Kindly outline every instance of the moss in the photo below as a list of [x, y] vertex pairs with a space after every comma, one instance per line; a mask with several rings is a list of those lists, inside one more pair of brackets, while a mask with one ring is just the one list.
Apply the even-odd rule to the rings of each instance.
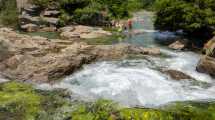
[[67, 98], [69, 96], [63, 90], [45, 91], [38, 90], [34, 89], [31, 85], [17, 82], [10, 82], [6, 83], [0, 84], [0, 120], [61, 120], [67, 118], [72, 109], [71, 108], [72, 106]]
[[116, 119], [119, 114], [118, 108], [119, 108], [117, 104], [107, 100], [99, 100], [94, 103], [83, 104], [78, 107], [72, 114], [72, 120], [112, 120]]
[[70, 98], [70, 94], [64, 90], [59, 89], [59, 90], [48, 91], [38, 90], [34, 89], [31, 85], [17, 82], [8, 82], [6, 83], [0, 84], [0, 120], [215, 120], [215, 102], [179, 102], [172, 103], [168, 105], [156, 109], [138, 108], [124, 108], [116, 103], [108, 100], [99, 100], [95, 102], [87, 103], [80, 103], [79, 101], [75, 101], [71, 102], [69, 98]]
[[[20, 84], [20, 83], [13, 82], [11, 83], [6, 83], [2, 85], [1, 84], [0, 99], [0, 109], [4, 111], [5, 114], [13, 114], [16, 116], [11, 116], [9, 117], [14, 117], [16, 118], [17, 116], [15, 115], [19, 115], [18, 117], [21, 118], [24, 120], [33, 120], [36, 116], [38, 112], [41, 108], [40, 104], [41, 98], [41, 96], [33, 92], [33, 90], [31, 86], [27, 85]], [[0, 115], [3, 116], [5, 115]]]
[[189, 102], [190, 101], [186, 102], [179, 102], [173, 103], [169, 105], [163, 107], [164, 110], [167, 111], [174, 113], [174, 117], [176, 118], [180, 118], [180, 120], [215, 120], [215, 103], [213, 102], [193, 102], [195, 101]]
[[125, 108], [127, 109], [123, 109], [120, 111], [121, 115], [121, 119], [126, 120], [174, 120], [172, 113], [159, 110], [149, 109], [132, 108]]
[[78, 107], [73, 113], [72, 111], [72, 120], [215, 120], [215, 103], [213, 102], [178, 102], [159, 108], [155, 109], [141, 108], [123, 108], [115, 103], [108, 101], [104, 100], [100, 100], [94, 103], [83, 104]]

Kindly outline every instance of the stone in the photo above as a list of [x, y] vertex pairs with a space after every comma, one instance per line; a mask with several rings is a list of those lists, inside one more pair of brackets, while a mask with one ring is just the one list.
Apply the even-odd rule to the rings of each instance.
[[60, 15], [60, 11], [56, 10], [48, 10], [44, 11], [43, 15], [46, 17], [56, 17]]
[[54, 25], [54, 26], [58, 25], [59, 22], [59, 18], [49, 17], [43, 17], [42, 20], [43, 21], [48, 24], [50, 25]]
[[26, 25], [22, 25], [20, 26], [22, 30], [26, 31], [27, 32], [34, 32], [38, 30], [39, 28], [39, 26], [34, 24], [24, 24]]
[[31, 16], [39, 16], [41, 11], [41, 10], [40, 6], [34, 5], [27, 4], [29, 5], [25, 6], [23, 10], [24, 14], [27, 14]]
[[180, 71], [176, 70], [162, 70], [162, 72], [170, 76], [172, 79], [177, 80], [186, 80], [184, 79], [188, 80], [192, 80], [190, 79], [194, 80], [195, 79], [190, 76]]
[[187, 46], [187, 42], [184, 40], [178, 40], [173, 43], [169, 45], [169, 48], [176, 50], [182, 50], [186, 48]]
[[40, 17], [33, 17], [29, 15], [25, 14], [22, 15], [21, 16], [20, 14], [19, 19], [21, 23], [21, 25], [26, 24], [34, 24], [39, 25], [40, 21]]
[[65, 26], [67, 27], [63, 27], [57, 30], [60, 32], [71, 32], [75, 30], [75, 27], [73, 26]]
[[69, 75], [73, 73], [83, 66], [84, 64], [88, 64], [96, 61], [105, 60], [109, 60], [125, 58], [132, 54], [136, 54], [147, 55], [156, 53], [158, 52], [151, 52], [153, 48], [145, 48], [131, 45], [127, 44], [105, 45], [87, 45], [86, 43], [80, 42], [66, 41], [60, 39], [54, 42], [54, 40], [50, 40], [46, 38], [38, 36], [34, 36], [34, 37], [17, 33], [13, 31], [5, 31], [0, 29], [0, 43], [7, 46], [7, 49], [4, 51], [6, 54], [13, 53], [0, 61], [0, 73], [7, 78], [22, 81], [41, 83], [48, 82], [54, 82], [65, 76]]
[[87, 39], [98, 38], [112, 35], [112, 33], [104, 30], [102, 28], [92, 27], [80, 25], [76, 26], [72, 26], [64, 27], [59, 30], [61, 32], [60, 36], [65, 39], [79, 38], [83, 39]]
[[214, 37], [208, 41], [204, 46], [203, 51], [207, 56], [214, 57], [215, 59], [215, 37]]
[[57, 28], [53, 26], [51, 27], [43, 27], [38, 31], [45, 32], [56, 32], [57, 30]]
[[199, 72], [208, 74], [214, 77], [215, 77], [215, 58], [207, 56], [203, 56], [200, 60], [196, 68], [197, 71]]

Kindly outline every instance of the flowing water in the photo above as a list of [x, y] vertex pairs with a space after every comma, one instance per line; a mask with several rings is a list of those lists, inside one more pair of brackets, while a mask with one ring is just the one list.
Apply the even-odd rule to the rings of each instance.
[[[108, 61], [98, 62], [90, 65], [86, 65], [83, 69], [70, 76], [66, 78], [60, 83], [54, 85], [54, 87], [65, 88], [72, 91], [74, 96], [76, 95], [86, 100], [101, 98], [114, 100], [128, 106], [141, 106], [152, 107], [157, 106], [171, 102], [175, 101], [198, 100], [208, 100], [215, 99], [215, 81], [210, 76], [196, 72], [195, 68], [199, 59], [200, 59], [200, 55], [193, 52], [189, 52], [176, 51], [170, 50], [165, 47], [158, 44], [159, 43], [177, 37], [174, 33], [169, 32], [165, 32], [161, 33], [154, 30], [153, 21], [153, 14], [149, 12], [142, 12], [135, 15], [137, 20], [143, 19], [145, 23], [136, 22], [134, 26], [135, 30], [144, 31], [142, 34], [136, 35], [129, 35], [127, 39], [123, 42], [126, 42], [147, 47], [160, 47], [163, 54], [166, 54], [165, 57], [156, 57], [148, 56], [143, 58], [135, 59], [128, 59], [117, 61]], [[160, 71], [160, 67], [161, 68], [176, 70], [183, 72], [189, 75], [196, 80], [186, 80], [178, 81], [173, 79]], [[47, 88], [46, 84], [39, 87], [43, 87]]]

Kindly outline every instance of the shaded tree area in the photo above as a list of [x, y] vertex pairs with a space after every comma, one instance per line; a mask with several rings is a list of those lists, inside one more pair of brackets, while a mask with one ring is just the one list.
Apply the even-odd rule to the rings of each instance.
[[157, 29], [165, 30], [169, 30], [173, 31], [182, 30], [189, 35], [195, 36], [199, 36], [209, 38], [213, 36], [213, 32], [215, 31], [215, 0], [157, 0], [155, 4], [156, 11], [156, 16], [155, 25]]

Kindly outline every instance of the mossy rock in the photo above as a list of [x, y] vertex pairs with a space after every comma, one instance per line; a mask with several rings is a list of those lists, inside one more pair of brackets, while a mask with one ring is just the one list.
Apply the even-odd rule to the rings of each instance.
[[0, 120], [62, 120], [68, 117], [68, 115], [67, 114], [71, 112], [71, 110], [70, 112], [72, 106], [69, 101], [64, 97], [66, 97], [63, 93], [63, 91], [42, 91], [34, 89], [31, 85], [17, 82], [9, 82], [1, 84], [0, 85]]

